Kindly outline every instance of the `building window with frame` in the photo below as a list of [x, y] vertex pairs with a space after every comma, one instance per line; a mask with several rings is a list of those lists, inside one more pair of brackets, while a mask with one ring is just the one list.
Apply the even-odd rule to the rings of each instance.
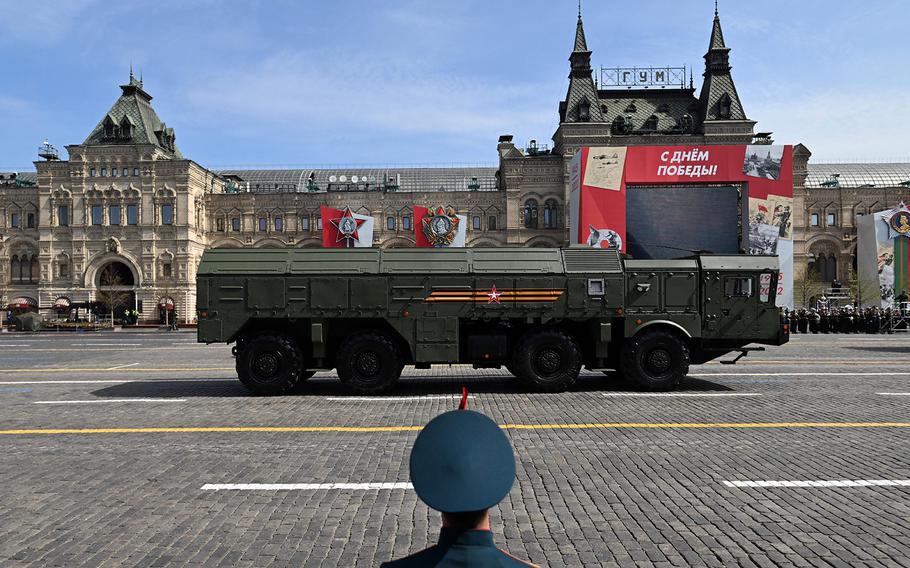
[[63, 278], [67, 278], [69, 275], [68, 264], [65, 262], [61, 262], [58, 266], [58, 277]]
[[96, 168], [93, 167], [89, 169], [89, 177], [96, 177]]
[[546, 201], [544, 212], [544, 224], [545, 228], [550, 229], [558, 228], [558, 216], [557, 218], [558, 211], [557, 202], [551, 199]]
[[161, 225], [174, 225], [174, 208], [173, 204], [163, 204], [161, 207]]
[[263, 217], [259, 217], [261, 218], [258, 218], [258, 230], [261, 232], [266, 232], [268, 228], [268, 222], [267, 218]]
[[308, 232], [310, 231], [310, 219], [309, 215], [304, 215], [300, 217], [300, 230]]
[[62, 227], [69, 226], [69, 207], [66, 205], [59, 205], [57, 209], [57, 224]]
[[91, 222], [93, 226], [101, 226], [103, 223], [103, 205], [91, 205]]
[[812, 213], [810, 216], [810, 226], [814, 227], [818, 227], [820, 223], [819, 222], [819, 214], [817, 213]]
[[402, 226], [403, 230], [410, 230], [412, 229], [411, 222], [411, 217], [407, 215], [406, 215], [402, 217]]
[[127, 204], [126, 209], [127, 225], [133, 226], [138, 225], [138, 204]]
[[172, 264], [168, 262], [166, 263], [162, 263], [162, 277], [167, 278], [171, 278], [172, 276]]
[[118, 168], [114, 167], [111, 170], [111, 177], [117, 177], [118, 175]]
[[492, 231], [496, 230], [496, 216], [494, 215], [490, 215], [492, 216], [488, 216], [488, 230]]
[[139, 168], [133, 168], [133, 176], [135, 177], [139, 177], [140, 173], [140, 172]]
[[475, 230], [480, 230], [482, 227], [481, 217], [479, 216], [473, 216], [472, 219], [472, 229]]
[[15, 212], [11, 214], [10, 221], [10, 227], [13, 228], [19, 228], [19, 213]]
[[217, 218], [216, 221], [216, 231], [219, 232], [224, 232], [225, 225], [224, 223], [224, 219], [222, 218]]
[[281, 216], [275, 216], [273, 221], [274, 229], [277, 232], [283, 232], [283, 217]]
[[35, 228], [35, 214], [33, 213], [27, 213], [26, 222], [26, 228]]
[[101, 167], [101, 177], [107, 177], [107, 168], [103, 167], [102, 169]]
[[387, 230], [393, 231], [396, 230], [396, 221], [394, 216], [387, 216]]
[[109, 215], [109, 225], [121, 225], [121, 205], [110, 205], [108, 213]]
[[241, 219], [236, 217], [231, 219], [231, 223], [232, 231], [235, 232], [240, 232], [241, 230]]
[[315, 225], [317, 231], [321, 231], [323, 227], [322, 219], [321, 216], [317, 216], [316, 219]]
[[538, 229], [538, 204], [536, 200], [532, 199], [528, 199], [525, 203], [523, 210], [523, 223], [525, 228], [532, 229]]
[[836, 225], [836, 214], [834, 213], [827, 213], [826, 216], [826, 226], [831, 227], [835, 227]]

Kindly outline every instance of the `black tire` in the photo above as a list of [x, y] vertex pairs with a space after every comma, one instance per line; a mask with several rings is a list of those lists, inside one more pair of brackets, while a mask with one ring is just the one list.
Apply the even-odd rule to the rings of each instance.
[[337, 373], [342, 383], [354, 392], [372, 394], [386, 391], [393, 387], [401, 375], [404, 364], [398, 348], [388, 337], [379, 333], [363, 333], [349, 338], [342, 344], [337, 353], [336, 360]]
[[297, 342], [287, 336], [276, 334], [263, 334], [249, 339], [237, 353], [236, 367], [239, 379], [254, 394], [262, 396], [273, 396], [286, 394], [293, 390], [300, 381], [303, 367], [303, 357]]
[[544, 392], [561, 392], [570, 388], [576, 381], [582, 365], [582, 359], [580, 349], [576, 341], [570, 335], [558, 330], [542, 330], [527, 333], [519, 342], [511, 365], [519, 379], [534, 390]]
[[676, 334], [666, 330], [656, 329], [647, 331], [625, 342], [623, 346], [621, 360], [621, 371], [624, 377], [632, 382], [641, 390], [653, 392], [672, 390], [689, 373], [690, 353], [687, 344]]

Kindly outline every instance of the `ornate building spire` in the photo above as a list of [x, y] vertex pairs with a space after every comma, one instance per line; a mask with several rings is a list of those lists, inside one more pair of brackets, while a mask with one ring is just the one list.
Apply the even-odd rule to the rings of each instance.
[[704, 121], [719, 120], [747, 120], [732, 78], [729, 55], [731, 50], [725, 44], [717, 5], [715, 2], [715, 13], [708, 52], [704, 56], [706, 64], [703, 84], [700, 96], [700, 105]]
[[591, 65], [591, 57], [592, 53], [587, 47], [579, 1], [579, 11], [573, 50], [569, 58], [570, 64], [570, 83], [566, 98], [561, 109], [561, 122], [603, 122], [604, 118], [593, 78], [593, 71]]

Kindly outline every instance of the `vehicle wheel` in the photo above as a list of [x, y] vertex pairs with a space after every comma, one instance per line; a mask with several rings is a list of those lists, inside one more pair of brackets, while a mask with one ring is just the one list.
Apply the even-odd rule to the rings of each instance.
[[342, 344], [337, 353], [337, 372], [342, 383], [355, 392], [366, 393], [378, 393], [388, 390], [397, 382], [404, 366], [401, 355], [393, 342], [386, 336], [376, 333], [365, 333], [350, 337]]
[[576, 381], [582, 365], [580, 349], [576, 341], [566, 333], [556, 330], [543, 330], [526, 334], [520, 341], [516, 349], [512, 365], [517, 376], [534, 390], [546, 392], [561, 392], [571, 387]]
[[643, 333], [624, 343], [621, 360], [621, 373], [641, 389], [647, 391], [667, 391], [673, 389], [689, 372], [690, 354], [687, 345], [676, 334], [663, 330], [651, 330]]
[[303, 359], [300, 348], [294, 340], [284, 335], [263, 334], [252, 338], [238, 352], [236, 366], [239, 379], [253, 394], [267, 396], [282, 395], [291, 391], [300, 382]]

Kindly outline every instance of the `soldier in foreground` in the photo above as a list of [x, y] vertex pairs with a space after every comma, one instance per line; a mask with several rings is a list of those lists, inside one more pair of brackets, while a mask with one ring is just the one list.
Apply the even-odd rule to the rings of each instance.
[[443, 525], [438, 543], [434, 546], [402, 559], [381, 564], [388, 568], [429, 567], [525, 567], [534, 565], [518, 560], [495, 546], [490, 528], [489, 509], [497, 504], [509, 493], [515, 478], [515, 461], [511, 445], [502, 430], [488, 417], [478, 412], [460, 409], [442, 414], [430, 421], [417, 437], [410, 458], [410, 477], [418, 497], [431, 508], [441, 512]]

